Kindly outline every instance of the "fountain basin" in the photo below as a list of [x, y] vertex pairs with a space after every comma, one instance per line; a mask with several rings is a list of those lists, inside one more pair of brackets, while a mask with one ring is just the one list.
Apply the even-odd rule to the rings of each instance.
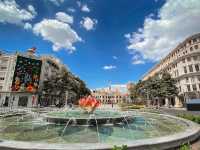
[[77, 125], [68, 126], [63, 134], [61, 134], [66, 125], [53, 124], [49, 124], [45, 121], [41, 119], [35, 118], [26, 118], [20, 122], [16, 123], [15, 118], [5, 118], [4, 120], [0, 120], [0, 149], [13, 150], [25, 149], [30, 150], [47, 150], [81, 150], [111, 150], [114, 145], [120, 146], [123, 145], [127, 145], [128, 149], [135, 150], [152, 150], [157, 149], [162, 150], [176, 147], [188, 142], [192, 142], [200, 136], [200, 127], [199, 125], [187, 120], [173, 116], [150, 113], [145, 113], [139, 112], [140, 113], [130, 112], [129, 115], [132, 115], [133, 121], [128, 124], [124, 122], [120, 124], [114, 124], [108, 127], [105, 123], [98, 126], [98, 131], [96, 126], [87, 126]]
[[66, 112], [51, 112], [45, 115], [44, 118], [47, 122], [59, 124], [63, 124], [70, 123], [68, 124], [86, 125], [94, 125], [99, 124], [97, 125], [106, 124], [116, 124], [124, 122], [128, 123], [129, 122], [133, 121], [133, 119], [132, 115], [123, 112], [113, 111], [100, 111], [98, 110], [96, 111], [92, 114], [85, 113], [79, 110], [70, 110]]

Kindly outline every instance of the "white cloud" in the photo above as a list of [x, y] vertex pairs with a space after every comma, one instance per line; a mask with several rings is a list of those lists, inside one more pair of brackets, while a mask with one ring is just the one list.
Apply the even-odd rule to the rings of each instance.
[[129, 33], [128, 33], [124, 35], [125, 38], [130, 39], [131, 38], [131, 34]]
[[71, 28], [69, 24], [65, 23], [55, 19], [45, 19], [40, 22], [34, 25], [33, 30], [33, 31], [36, 35], [40, 35], [44, 38], [42, 39], [49, 41], [53, 43], [53, 49], [54, 51], [58, 51], [59, 49], [63, 48], [71, 52], [75, 51], [76, 48], [73, 45], [74, 43], [82, 41], [82, 40], [75, 31]]
[[83, 20], [79, 23], [88, 31], [94, 29], [94, 28], [98, 21], [96, 19], [92, 19], [88, 17], [83, 17]]
[[132, 64], [136, 65], [141, 64], [145, 64], [145, 61], [143, 60], [134, 60], [133, 59]]
[[187, 37], [200, 31], [200, 0], [167, 0], [166, 2], [159, 11], [157, 19], [153, 19], [151, 14], [145, 19], [143, 28], [138, 29], [138, 31], [131, 34], [126, 34], [125, 37], [128, 38], [129, 43], [128, 48], [131, 53], [137, 52], [142, 55], [143, 59], [147, 59], [153, 61], [157, 61], [164, 57], [167, 54], [174, 48], [175, 48], [177, 44], [181, 42]]
[[105, 70], [112, 70], [118, 68], [115, 66], [111, 65], [107, 65], [102, 68]]
[[132, 58], [132, 64], [136, 65], [141, 64], [145, 64], [145, 62], [139, 54], [135, 54]]
[[28, 9], [24, 9], [20, 8], [20, 6], [14, 1], [16, 0], [6, 0], [2, 1], [2, 0], [0, 2], [0, 22], [4, 23], [8, 23], [20, 25], [24, 24], [25, 21], [29, 21], [33, 19], [37, 13], [36, 12], [33, 6], [31, 5], [28, 6]]
[[56, 19], [62, 22], [69, 23], [69, 24], [73, 24], [73, 17], [63, 12], [59, 12], [57, 13], [56, 14]]
[[61, 4], [65, 1], [63, 0], [48, 0], [57, 6], [61, 6], [59, 5]]
[[90, 10], [86, 4], [82, 6], [81, 10], [84, 12], [90, 12]]
[[37, 15], [37, 12], [36, 12], [34, 7], [32, 5], [28, 5], [28, 9], [33, 15]]
[[78, 7], [81, 7], [81, 2], [79, 1], [75, 2], [77, 3]]
[[67, 11], [73, 13], [76, 11], [74, 8], [68, 8]]
[[119, 58], [117, 56], [113, 56], [113, 60], [114, 58], [115, 60]]
[[32, 25], [29, 23], [25, 23], [24, 25], [24, 29], [29, 30], [33, 29], [32, 28]]

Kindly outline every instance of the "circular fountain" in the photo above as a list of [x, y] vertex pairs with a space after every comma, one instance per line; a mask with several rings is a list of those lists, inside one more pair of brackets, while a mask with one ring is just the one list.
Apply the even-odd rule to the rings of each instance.
[[[180, 145], [189, 141], [192, 141], [198, 138], [200, 134], [200, 129], [199, 125], [187, 120], [167, 115], [132, 111], [127, 112], [115, 111], [100, 109], [94, 111], [94, 109], [88, 107], [91, 102], [87, 102], [87, 104], [82, 104], [82, 109], [77, 109], [65, 111], [55, 111], [40, 115], [35, 115], [28, 113], [22, 117], [18, 116], [14, 116], [0, 119], [0, 149], [27, 149], [31, 150], [44, 149], [57, 149], [62, 150], [67, 149], [71, 150], [88, 149], [92, 150], [97, 149], [107, 150], [112, 149], [116, 145], [120, 146], [122, 145], [126, 145], [131, 149], [146, 149], [150, 150], [157, 149], [161, 150], [179, 146]], [[99, 104], [93, 104], [89, 106], [95, 107]]]
[[103, 110], [105, 111], [96, 110], [96, 108], [100, 106], [100, 102], [93, 97], [89, 96], [90, 97], [80, 99], [79, 101], [79, 105], [81, 109], [71, 110], [73, 109], [66, 111], [53, 112], [47, 113], [44, 117], [47, 122], [49, 122], [59, 124], [70, 124], [74, 123], [78, 125], [92, 125], [111, 124], [115, 124], [125, 122], [129, 123], [128, 122], [132, 121], [132, 116], [126, 113], [117, 111], [113, 111]]

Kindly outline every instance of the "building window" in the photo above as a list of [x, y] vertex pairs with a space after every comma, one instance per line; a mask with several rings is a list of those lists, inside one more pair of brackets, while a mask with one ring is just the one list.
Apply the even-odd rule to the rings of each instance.
[[6, 70], [8, 68], [3, 66], [2, 65], [1, 70]]
[[0, 77], [0, 80], [4, 80], [4, 77]]
[[190, 82], [189, 81], [189, 78], [188, 77], [184, 78], [186, 79], [186, 83]]
[[3, 86], [0, 86], [0, 90], [4, 89], [3, 88]]
[[194, 48], [197, 49], [198, 49], [198, 45], [195, 45]]
[[196, 43], [197, 41], [197, 39], [193, 39], [193, 43]]
[[200, 81], [200, 76], [197, 76], [198, 81]]
[[187, 89], [189, 93], [191, 91], [190, 86], [191, 85], [187, 85]]
[[197, 60], [197, 56], [193, 56], [193, 60], [196, 61]]
[[196, 84], [193, 84], [192, 87], [193, 87], [193, 91], [197, 91], [197, 89]]
[[185, 65], [184, 67], [184, 73], [186, 74], [187, 73], [187, 69]]
[[199, 66], [200, 65], [196, 64], [195, 65], [196, 72], [199, 72]]
[[191, 61], [191, 57], [188, 57], [187, 60], [189, 63]]
[[0, 62], [3, 64], [5, 64], [9, 62], [7, 61], [9, 60], [5, 59]]
[[193, 68], [192, 65], [189, 65], [189, 71], [192, 72], [193, 72]]
[[193, 47], [190, 47], [190, 51], [193, 51]]
[[185, 63], [185, 59], [183, 59], [182, 62]]
[[179, 92], [181, 92], [181, 87], [179, 87]]

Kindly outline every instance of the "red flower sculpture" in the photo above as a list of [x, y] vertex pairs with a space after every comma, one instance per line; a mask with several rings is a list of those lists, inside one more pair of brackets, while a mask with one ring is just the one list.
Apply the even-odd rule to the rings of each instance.
[[96, 108], [100, 106], [100, 101], [99, 101], [93, 97], [92, 96], [88, 96], [88, 97], [80, 99], [79, 102], [79, 106], [84, 110], [89, 113], [93, 113]]

